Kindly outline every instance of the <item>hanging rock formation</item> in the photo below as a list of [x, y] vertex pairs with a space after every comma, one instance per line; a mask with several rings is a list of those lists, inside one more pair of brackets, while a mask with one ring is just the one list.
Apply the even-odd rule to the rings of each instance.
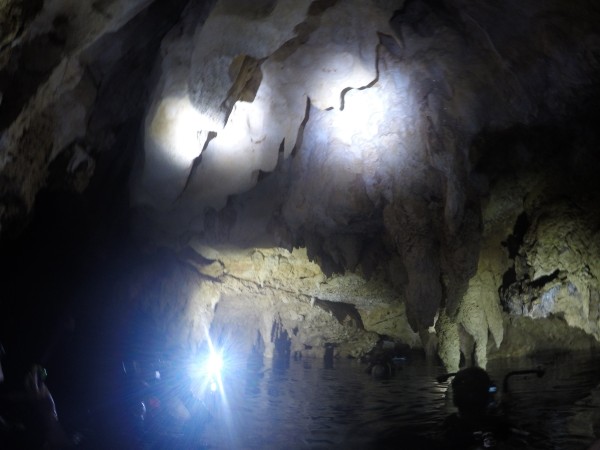
[[[34, 214], [41, 192], [66, 191], [81, 196], [92, 211], [92, 222], [125, 216], [131, 221], [133, 240], [151, 256], [167, 249], [174, 259], [151, 270], [157, 292], [142, 289], [128, 299], [151, 313], [171, 341], [193, 347], [204, 341], [208, 328], [220, 333], [239, 328], [239, 348], [260, 347], [268, 357], [277, 352], [277, 339], [289, 342], [291, 351], [317, 355], [332, 347], [338, 355], [362, 356], [381, 338], [438, 353], [449, 368], [459, 367], [461, 356], [485, 367], [488, 356], [529, 352], [550, 345], [582, 348], [600, 340], [599, 196], [598, 105], [600, 90], [600, 10], [592, 1], [504, 2], [492, 5], [470, 0], [337, 0], [102, 1], [85, 4], [62, 1], [29, 3], [13, 0], [0, 7], [0, 91], [0, 229], [4, 240], [16, 239]], [[539, 337], [524, 345], [524, 321], [531, 321], [531, 335], [552, 326], [574, 339]]]

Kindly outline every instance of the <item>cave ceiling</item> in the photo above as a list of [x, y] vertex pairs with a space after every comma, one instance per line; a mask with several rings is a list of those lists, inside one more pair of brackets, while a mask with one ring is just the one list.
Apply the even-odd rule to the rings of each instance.
[[[556, 314], [598, 339], [600, 334], [598, 322], [599, 182], [600, 7], [593, 1], [367, 0], [196, 0], [10, 1], [0, 5], [0, 238], [17, 242], [50, 192], [79, 198], [77, 211], [52, 210], [67, 223], [82, 209], [90, 227], [110, 229], [116, 220], [124, 221], [134, 244], [150, 254], [168, 250], [189, 269], [213, 286], [202, 285], [204, 299], [185, 303], [210, 312], [219, 297], [233, 305], [243, 295], [254, 296], [256, 309], [277, 311], [282, 322], [296, 323], [308, 317], [315, 302], [334, 320], [336, 302], [361, 311], [362, 318], [349, 311], [345, 317], [360, 328], [392, 335], [394, 326], [378, 331], [382, 307], [410, 325], [411, 332], [396, 332], [406, 341], [417, 339], [412, 332], [433, 333], [437, 317], [460, 322], [482, 349], [491, 336], [499, 346], [502, 339], [501, 310], [533, 317]], [[269, 296], [300, 301], [296, 316], [263, 298]], [[569, 298], [586, 298], [573, 311]]]

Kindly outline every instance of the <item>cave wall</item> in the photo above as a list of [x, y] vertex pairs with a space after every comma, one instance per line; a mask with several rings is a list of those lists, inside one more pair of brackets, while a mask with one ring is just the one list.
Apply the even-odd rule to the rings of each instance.
[[67, 1], [23, 2], [14, 0], [0, 8], [2, 31], [0, 53], [0, 230], [2, 239], [11, 240], [34, 218], [40, 192], [65, 191], [81, 197], [100, 227], [119, 208], [127, 210], [133, 241], [151, 255], [168, 248], [177, 261], [153, 274], [156, 281], [129, 300], [151, 314], [172, 342], [193, 347], [202, 343], [211, 327], [222, 332], [244, 325], [244, 310], [253, 321], [239, 347], [250, 349], [259, 339], [266, 355], [274, 354], [278, 336], [286, 336], [292, 350], [320, 356], [326, 345], [334, 345], [338, 355], [361, 356], [383, 338], [440, 355], [448, 368], [456, 368], [462, 357], [485, 367], [488, 357], [522, 354], [553, 345], [587, 349], [600, 339], [598, 172], [599, 10], [593, 1], [506, 2], [492, 5], [469, 0], [277, 1], [113, 1], [82, 4]]
[[[494, 139], [511, 156], [502, 163], [486, 161], [480, 161], [480, 167], [489, 172], [490, 183], [482, 211], [483, 223], [482, 242], [477, 273], [470, 281], [455, 318], [448, 325], [464, 330], [475, 339], [475, 362], [485, 366], [487, 355], [500, 356], [521, 355], [563, 346], [574, 349], [589, 349], [597, 339], [597, 275], [598, 217], [597, 182], [584, 175], [589, 168], [580, 164], [581, 152], [596, 146], [590, 141], [582, 148], [577, 137], [580, 123], [590, 119], [577, 117], [575, 124], [566, 120], [558, 130], [545, 128], [525, 132], [519, 128], [480, 138], [485, 140]], [[451, 348], [450, 354], [460, 348], [467, 355], [471, 352], [463, 347], [457, 335], [442, 343]]]
[[[503, 244], [511, 235], [516, 220], [528, 208], [521, 199], [552, 185], [544, 197], [550, 215], [562, 196], [576, 198], [580, 191], [569, 186], [582, 168], [571, 165], [563, 176], [555, 179], [554, 167], [562, 164], [556, 136], [569, 148], [564, 133], [574, 137], [572, 116], [587, 110], [579, 103], [597, 84], [596, 34], [580, 9], [553, 2], [545, 5], [479, 7], [469, 2], [456, 3], [410, 2], [351, 2], [277, 3], [248, 15], [249, 22], [240, 25], [241, 12], [230, 10], [228, 2], [217, 6], [200, 32], [179, 32], [168, 43], [161, 63], [162, 79], [147, 117], [144, 165], [132, 201], [141, 211], [138, 226], [151, 240], [162, 239], [181, 248], [196, 240], [211, 248], [233, 243], [241, 248], [263, 246], [306, 248], [309, 259], [318, 263], [324, 277], [347, 280], [351, 273], [394, 287], [413, 332], [421, 335], [420, 347], [442, 347], [441, 354], [464, 355], [485, 366], [489, 349], [502, 346], [506, 314], [515, 314], [501, 295], [519, 301], [506, 280], [513, 263], [542, 270], [540, 261], [516, 259]], [[181, 142], [174, 137], [182, 123], [177, 117], [192, 104], [195, 108], [194, 125], [186, 132], [197, 136], [185, 163], [172, 155], [183, 154]], [[544, 314], [564, 314], [567, 325], [583, 328], [593, 337], [594, 315], [585, 327], [576, 323], [587, 314], [587, 299], [580, 308], [567, 300], [563, 306]], [[449, 337], [432, 327], [442, 307], [447, 326], [457, 328]], [[215, 40], [214, 30], [244, 30], [248, 23], [253, 27], [252, 35], [227, 33], [225, 39]], [[511, 142], [510, 132], [519, 128], [532, 135], [524, 142]], [[266, 278], [257, 264], [248, 277], [262, 286]], [[557, 218], [563, 229], [554, 231], [556, 238], [575, 225]], [[556, 239], [531, 229], [531, 241]], [[495, 204], [497, 196], [509, 195], [510, 207]], [[360, 299], [340, 295], [337, 300], [360, 305]], [[559, 270], [546, 253], [542, 259], [553, 268], [546, 276]], [[540, 165], [534, 178], [528, 177], [527, 166]], [[591, 234], [597, 220], [591, 217], [584, 227]], [[178, 179], [177, 183], [157, 183], [164, 175]], [[494, 192], [512, 181], [511, 193]], [[539, 197], [533, 214], [545, 214]], [[391, 334], [415, 343], [408, 334], [396, 332]], [[237, 265], [220, 260], [224, 272]], [[172, 60], [173, 47], [186, 54]], [[302, 291], [318, 298], [324, 294], [310, 289]], [[376, 302], [394, 305], [384, 294]], [[271, 33], [268, 45], [261, 40], [264, 33]], [[568, 24], [582, 20], [576, 32]], [[516, 277], [529, 279], [528, 268]], [[282, 17], [296, 25], [290, 31]], [[197, 67], [198, 57], [207, 64]], [[537, 291], [529, 300], [544, 295]]]

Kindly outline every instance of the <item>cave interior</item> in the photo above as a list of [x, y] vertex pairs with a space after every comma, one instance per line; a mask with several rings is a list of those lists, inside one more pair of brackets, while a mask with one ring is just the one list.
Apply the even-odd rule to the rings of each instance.
[[144, 350], [195, 352], [210, 339], [228, 339], [239, 354], [278, 358], [361, 358], [385, 344], [399, 354], [416, 351], [440, 360], [450, 372], [469, 364], [485, 367], [490, 359], [523, 356], [539, 352], [570, 352], [596, 349], [600, 340], [600, 7], [596, 1], [354, 0], [120, 0], [87, 2], [8, 0], [0, 9], [0, 337], [6, 352], [7, 381], [37, 360], [68, 385], [74, 378], [117, 371], [120, 361]]

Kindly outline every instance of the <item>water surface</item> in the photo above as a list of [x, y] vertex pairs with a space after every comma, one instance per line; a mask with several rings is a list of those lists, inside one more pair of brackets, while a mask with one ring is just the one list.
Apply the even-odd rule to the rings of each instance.
[[[365, 373], [365, 366], [353, 360], [340, 360], [327, 367], [321, 360], [309, 359], [293, 361], [286, 367], [263, 367], [258, 370], [238, 370], [224, 377], [227, 405], [219, 408], [215, 418], [204, 430], [202, 438], [205, 447], [219, 449], [288, 449], [377, 448], [380, 437], [397, 438], [400, 449], [403, 441], [419, 446], [418, 438], [429, 439], [435, 436], [446, 416], [455, 411], [448, 390], [449, 382], [439, 383], [435, 378], [444, 372], [443, 366], [414, 354], [402, 362], [395, 376], [387, 380], [375, 380]], [[557, 356], [542, 356], [524, 359], [491, 361], [487, 369], [500, 388], [505, 374], [511, 371], [544, 366], [546, 373], [541, 379], [533, 375], [511, 377], [509, 420], [524, 434], [511, 439], [503, 448], [559, 449], [570, 450], [585, 449], [593, 440], [593, 423], [596, 409], [583, 400], [600, 382], [600, 365], [596, 356], [587, 353]]]

